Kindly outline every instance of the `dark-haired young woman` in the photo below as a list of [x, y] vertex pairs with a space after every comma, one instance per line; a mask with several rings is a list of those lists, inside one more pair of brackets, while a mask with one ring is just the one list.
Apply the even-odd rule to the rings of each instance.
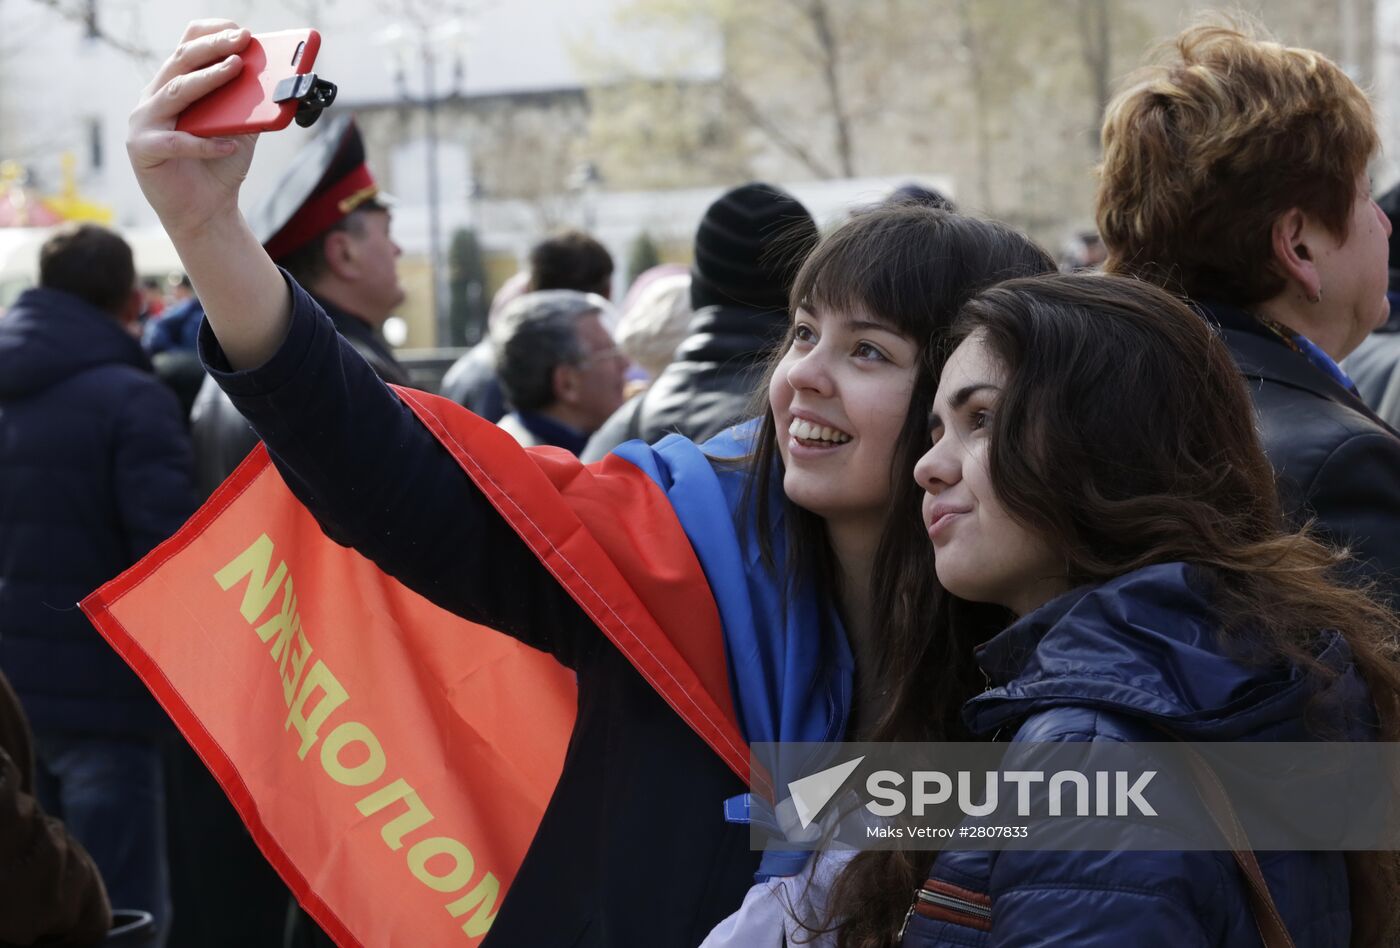
[[[437, 605], [550, 653], [577, 673], [579, 709], [562, 774], [525, 860], [491, 928], [492, 945], [693, 946], [742, 902], [760, 866], [745, 827], [724, 823], [724, 803], [746, 786], [663, 699], [539, 560], [427, 427], [337, 337], [318, 305], [274, 267], [238, 213], [238, 189], [252, 157], [252, 138], [220, 143], [173, 131], [181, 108], [232, 78], [249, 33], [228, 22], [195, 22], [133, 111], [128, 147], [140, 184], [175, 244], [206, 308], [201, 350], [212, 373], [263, 438], [286, 481], [329, 533]], [[670, 493], [695, 489], [703, 525], [746, 544], [723, 562], [702, 562], [722, 621], [736, 715], [746, 740], [838, 740], [851, 720], [858, 729], [880, 696], [865, 683], [880, 562], [921, 548], [923, 586], [932, 586], [932, 554], [917, 530], [917, 495], [908, 481], [933, 384], [919, 369], [930, 341], [972, 291], [997, 279], [1052, 270], [1042, 250], [1005, 227], [926, 208], [892, 208], [862, 215], [827, 237], [796, 275], [794, 321], [779, 353], [758, 425], [700, 448], [676, 436], [650, 447], [631, 441], [604, 465], [634, 465]], [[474, 419], [466, 419], [484, 452], [522, 452]], [[579, 468], [570, 477], [586, 479], [608, 473]], [[637, 516], [635, 509], [608, 508], [619, 519]], [[906, 512], [886, 529], [891, 506]]]
[[[1021, 741], [1154, 741], [1165, 731], [1189, 741], [1394, 740], [1400, 729], [1397, 618], [1362, 591], [1336, 584], [1342, 554], [1286, 526], [1243, 385], [1226, 346], [1202, 319], [1164, 292], [1138, 281], [1098, 276], [1053, 276], [1011, 281], [980, 293], [958, 316], [928, 424], [932, 445], [914, 468], [939, 581], [953, 600], [925, 633], [967, 643], [982, 633], [959, 614], [979, 604], [1001, 609], [1009, 624], [975, 649], [990, 686], [962, 709], [971, 732]], [[1261, 944], [1243, 877], [1230, 852], [946, 852], [929, 862], [907, 853], [863, 853], [847, 867], [831, 899], [842, 945], [1248, 946]], [[1383, 944], [1396, 893], [1393, 859], [1332, 852], [1267, 852], [1258, 855], [1271, 895], [1296, 946]], [[909, 739], [907, 710], [895, 707], [871, 736], [877, 740]]]

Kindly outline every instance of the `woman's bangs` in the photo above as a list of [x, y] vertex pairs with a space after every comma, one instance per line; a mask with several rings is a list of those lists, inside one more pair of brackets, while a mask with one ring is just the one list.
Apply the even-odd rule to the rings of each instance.
[[898, 230], [884, 227], [867, 233], [853, 228], [853, 232], [838, 235], [817, 250], [802, 269], [794, 286], [792, 297], [793, 310], [853, 313], [887, 324], [892, 330], [914, 338], [922, 338], [930, 331], [928, 307], [908, 306], [910, 300], [919, 298], [918, 289], [928, 290], [924, 298], [933, 299], [932, 287], [922, 287], [927, 261], [919, 261]]

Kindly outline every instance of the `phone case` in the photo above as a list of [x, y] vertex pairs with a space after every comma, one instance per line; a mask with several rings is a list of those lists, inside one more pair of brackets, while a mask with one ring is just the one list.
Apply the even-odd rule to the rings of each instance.
[[273, 102], [274, 91], [282, 79], [311, 72], [320, 46], [320, 33], [309, 28], [254, 35], [240, 55], [243, 61], [243, 69], [235, 79], [189, 106], [177, 120], [176, 129], [204, 137], [212, 137], [281, 130], [291, 122], [297, 110], [297, 101]]

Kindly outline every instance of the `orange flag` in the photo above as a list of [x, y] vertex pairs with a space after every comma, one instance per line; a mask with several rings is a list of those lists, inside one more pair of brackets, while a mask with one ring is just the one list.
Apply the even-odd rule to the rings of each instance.
[[[94, 623], [143, 679], [221, 783], [260, 847], [307, 909], [340, 946], [479, 945], [528, 848], [559, 775], [577, 706], [574, 676], [549, 656], [441, 610], [386, 575], [366, 558], [327, 539], [259, 447], [178, 534], [81, 604]], [[718, 612], [697, 561], [661, 490], [636, 468], [616, 457], [588, 469], [556, 449], [520, 450], [505, 433], [446, 401], [406, 389], [398, 391], [553, 575], [673, 707], [743, 778], [748, 776], [747, 755], [728, 690]], [[667, 630], [686, 629], [678, 645]]]

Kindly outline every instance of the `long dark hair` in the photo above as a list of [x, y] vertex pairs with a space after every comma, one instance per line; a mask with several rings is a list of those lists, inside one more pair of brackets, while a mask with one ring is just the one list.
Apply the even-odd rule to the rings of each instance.
[[[992, 421], [989, 472], [999, 500], [1015, 519], [1053, 542], [1063, 554], [1070, 586], [1097, 584], [1153, 563], [1184, 561], [1211, 573], [1224, 644], [1242, 658], [1267, 664], [1288, 662], [1323, 683], [1335, 674], [1316, 659], [1319, 630], [1337, 630], [1344, 636], [1371, 692], [1386, 740], [1400, 736], [1400, 621], [1348, 572], [1348, 555], [1285, 523], [1273, 472], [1256, 435], [1251, 403], [1229, 351], [1205, 321], [1163, 290], [1135, 280], [1093, 275], [1059, 275], [1010, 281], [988, 289], [964, 306], [947, 338], [947, 350], [977, 332], [1005, 366], [1008, 374]], [[888, 946], [932, 856], [925, 854], [871, 852], [853, 859], [832, 893], [831, 917], [842, 920], [841, 946]], [[1396, 880], [1394, 854], [1349, 856], [1355, 931], [1375, 939], [1392, 923]], [[982, 630], [959, 629], [947, 604], [920, 625], [923, 634], [962, 642]], [[871, 740], [918, 740], [892, 713]]]
[[[960, 306], [977, 291], [1000, 280], [1054, 271], [1053, 260], [1028, 238], [1006, 226], [931, 207], [885, 205], [858, 214], [825, 237], [807, 258], [795, 279], [790, 309], [829, 310], [862, 314], [884, 322], [917, 342], [925, 359], [938, 348]], [[932, 551], [918, 523], [920, 494], [908, 475], [915, 462], [936, 382], [920, 372], [890, 468], [891, 508], [901, 514], [887, 518], [872, 572], [872, 599], [883, 613], [875, 616], [874, 628], [905, 629], [933, 597]], [[755, 396], [754, 414], [762, 418], [747, 465], [750, 473], [740, 515], [764, 526], [772, 522], [771, 506], [782, 477], [775, 422], [766, 397], [774, 369], [792, 343], [792, 328], [775, 351], [763, 384]], [[822, 519], [784, 499], [780, 501], [787, 535], [786, 583], [801, 577], [817, 577], [819, 589], [835, 590], [837, 571]], [[785, 571], [776, 561], [771, 533], [761, 528], [757, 536], [765, 566], [777, 576]]]

